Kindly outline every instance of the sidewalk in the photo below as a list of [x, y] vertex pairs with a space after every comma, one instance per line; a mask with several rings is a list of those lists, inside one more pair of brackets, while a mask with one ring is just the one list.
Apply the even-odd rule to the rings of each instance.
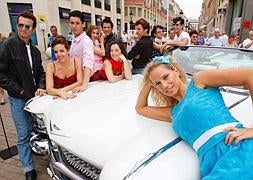
[[[17, 155], [9, 159], [5, 160], [4, 161], [1, 157], [0, 160], [0, 180], [20, 180], [25, 179], [25, 178], [18, 155]], [[11, 146], [16, 145], [16, 129], [15, 129], [10, 110], [9, 100], [8, 99], [6, 91], [5, 94], [7, 103], [4, 105], [0, 105], [0, 110], [8, 139], [10, 147]], [[50, 179], [46, 169], [48, 164], [48, 157], [46, 156], [34, 156], [34, 159], [36, 164], [36, 168], [38, 176], [37, 180], [46, 180]], [[7, 148], [2, 126], [0, 123], [0, 151]], [[43, 65], [45, 69], [46, 65], [49, 61], [44, 52], [41, 52], [42, 55]]]

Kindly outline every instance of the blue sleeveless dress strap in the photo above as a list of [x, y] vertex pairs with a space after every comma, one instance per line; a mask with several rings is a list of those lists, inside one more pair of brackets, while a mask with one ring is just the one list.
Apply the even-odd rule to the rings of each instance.
[[[224, 123], [238, 122], [231, 114], [226, 106], [221, 94], [218, 88], [208, 88], [204, 89], [196, 87], [192, 79], [189, 84], [182, 100], [172, 108], [172, 126], [175, 132], [185, 141], [192, 146], [196, 139], [208, 130], [219, 125], [226, 124]], [[213, 136], [204, 144], [200, 147], [197, 153], [199, 158], [201, 175], [203, 180], [220, 179], [226, 180], [249, 179], [253, 179], [253, 139], [245, 140], [241, 141], [238, 146], [233, 144], [229, 146], [224, 143], [224, 140], [226, 136], [226, 132], [222, 132]], [[236, 128], [243, 128], [241, 123]]]

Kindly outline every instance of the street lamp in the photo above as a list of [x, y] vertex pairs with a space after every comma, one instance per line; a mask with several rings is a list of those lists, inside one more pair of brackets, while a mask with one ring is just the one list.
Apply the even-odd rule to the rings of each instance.
[[132, 20], [133, 16], [133, 12], [131, 10], [129, 15], [130, 17], [130, 23], [129, 21], [130, 26], [130, 30], [134, 30], [135, 28], [134, 22]]
[[183, 18], [183, 14], [184, 14], [182, 10], [180, 10], [179, 14], [181, 18]]
[[186, 26], [185, 26], [187, 33], [189, 30], [189, 26], [188, 19], [186, 19]]

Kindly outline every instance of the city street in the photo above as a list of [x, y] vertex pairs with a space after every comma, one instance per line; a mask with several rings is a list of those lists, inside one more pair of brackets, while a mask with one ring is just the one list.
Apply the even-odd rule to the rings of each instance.
[[[25, 178], [18, 155], [16, 155], [9, 159], [5, 160], [4, 161], [1, 157], [0, 160], [0, 179], [3, 180], [20, 180], [25, 179]], [[7, 93], [5, 93], [7, 103], [4, 105], [0, 105], [0, 110], [5, 128], [9, 143], [10, 146], [16, 145], [16, 131], [12, 118], [10, 110], [9, 99], [8, 101]], [[46, 156], [34, 156], [34, 159], [36, 163], [36, 168], [38, 176], [38, 180], [47, 180], [50, 178], [47, 173], [48, 157]], [[2, 126], [1, 124], [0, 131], [0, 151], [7, 148]], [[47, 58], [43, 52], [42, 51], [43, 67], [44, 65], [44, 68], [48, 61]]]

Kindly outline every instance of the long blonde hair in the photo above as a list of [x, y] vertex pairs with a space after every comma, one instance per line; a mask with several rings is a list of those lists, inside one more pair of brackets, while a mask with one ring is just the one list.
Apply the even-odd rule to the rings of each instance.
[[[172, 97], [171, 97], [164, 95], [160, 92], [156, 88], [152, 86], [150, 92], [151, 97], [155, 104], [159, 106], [172, 106], [176, 104], [177, 102], [177, 100]], [[179, 73], [179, 77], [182, 81], [182, 82], [186, 84], [187, 82], [186, 74], [182, 68], [177, 62], [176, 59], [170, 56], [167, 57], [171, 60], [169, 65], [165, 64], [163, 65], [167, 65], [168, 69], [172, 69], [173, 70], [177, 69], [177, 70]], [[144, 85], [147, 83], [151, 83], [149, 76], [151, 71], [162, 64], [164, 63], [160, 62], [157, 62], [151, 61], [153, 62], [148, 63], [143, 72], [144, 76], [143, 80], [142, 85]]]

